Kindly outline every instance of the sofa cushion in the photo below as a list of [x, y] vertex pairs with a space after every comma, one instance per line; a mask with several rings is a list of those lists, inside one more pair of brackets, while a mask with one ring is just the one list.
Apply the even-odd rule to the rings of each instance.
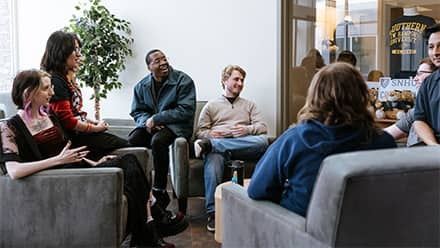
[[374, 175], [352, 177], [347, 180], [344, 195], [344, 200], [342, 204], [335, 242], [337, 246], [392, 246], [396, 247], [409, 246], [415, 247], [419, 246], [430, 247], [439, 245], [440, 197], [439, 193], [440, 183], [440, 169], [427, 169], [426, 170], [390, 173]]

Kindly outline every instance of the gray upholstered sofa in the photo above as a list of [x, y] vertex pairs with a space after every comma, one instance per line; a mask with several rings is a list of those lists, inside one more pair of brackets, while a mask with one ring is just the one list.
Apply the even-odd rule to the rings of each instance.
[[[128, 208], [126, 198], [123, 193], [123, 171], [118, 168], [91, 168], [87, 169], [64, 169], [46, 170], [18, 180], [11, 180], [9, 176], [0, 173], [0, 247], [119, 247], [125, 236], [125, 228]], [[128, 153], [136, 155], [149, 179], [152, 168], [147, 148], [137, 147], [118, 149], [112, 153], [121, 155]], [[10, 94], [0, 93], [0, 107], [5, 115], [0, 118], [9, 117], [14, 114], [15, 110], [10, 100]], [[115, 131], [116, 135], [125, 136], [117, 127], [111, 126], [109, 132]]]
[[0, 119], [1, 119], [12, 116], [13, 115], [18, 111], [12, 101], [11, 93], [7, 92], [0, 92]]
[[274, 203], [266, 201], [256, 201], [249, 198], [245, 189], [236, 185], [225, 185], [222, 190], [223, 247], [440, 247], [440, 147], [417, 147], [347, 153], [328, 157], [323, 163], [314, 189], [307, 214], [305, 218], [287, 210]]

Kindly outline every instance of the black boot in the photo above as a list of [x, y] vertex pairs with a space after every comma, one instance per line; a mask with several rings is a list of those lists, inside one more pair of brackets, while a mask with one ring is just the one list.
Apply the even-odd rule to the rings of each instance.
[[156, 199], [156, 204], [160, 204], [159, 205], [162, 209], [166, 209], [170, 202], [170, 198], [166, 190], [160, 190], [152, 189], [153, 195]]
[[184, 231], [188, 227], [189, 223], [184, 214], [180, 212], [174, 214], [170, 211], [162, 209], [160, 205], [156, 203], [151, 208], [151, 213], [158, 231], [161, 237], [165, 237], [175, 235]]
[[149, 248], [163, 247], [166, 248], [174, 248], [175, 246], [174, 244], [164, 241], [160, 236], [156, 228], [154, 221], [149, 221], [151, 222], [146, 223], [144, 227], [145, 231], [144, 230], [144, 235], [141, 239], [136, 245], [136, 247]]

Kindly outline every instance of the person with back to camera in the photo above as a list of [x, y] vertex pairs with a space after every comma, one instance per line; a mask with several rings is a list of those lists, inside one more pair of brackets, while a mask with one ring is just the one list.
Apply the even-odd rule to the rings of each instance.
[[166, 242], [157, 233], [154, 219], [150, 212], [150, 188], [142, 168], [134, 155], [129, 154], [119, 157], [107, 155], [96, 161], [87, 158], [89, 151], [86, 146], [70, 148], [77, 145], [70, 141], [58, 118], [50, 109], [49, 104], [50, 99], [54, 94], [49, 74], [39, 70], [25, 70], [17, 74], [13, 82], [12, 99], [19, 109], [17, 114], [4, 122], [0, 123], [0, 127], [2, 143], [2, 154], [5, 161], [7, 175], [14, 179], [18, 179], [49, 168], [76, 168], [99, 167], [117, 167], [122, 169], [124, 173], [124, 193], [127, 197], [128, 205], [127, 232], [132, 234], [130, 246], [167, 247], [174, 247], [174, 245]]
[[[390, 126], [385, 128], [384, 131], [388, 132], [396, 140], [403, 138], [408, 136], [407, 142], [407, 146], [413, 146], [421, 143], [421, 142], [414, 130], [413, 126], [414, 120], [414, 107], [408, 111], [409, 112], [404, 113], [400, 119], [397, 122]], [[417, 89], [419, 89], [425, 79], [438, 69], [437, 68], [429, 57], [428, 57], [421, 60], [418, 68], [417, 73], [414, 79]]]
[[[419, 138], [427, 145], [438, 145], [440, 136], [440, 112], [438, 100], [440, 96], [440, 70], [437, 70], [426, 78], [419, 90], [417, 95], [414, 113], [415, 122], [414, 123], [414, 129]], [[423, 36], [428, 40], [428, 54], [431, 60], [437, 68], [440, 68], [440, 24], [436, 24], [426, 29]]]
[[268, 145], [268, 141], [266, 136], [267, 130], [267, 125], [263, 120], [262, 116], [255, 103], [241, 97], [240, 94], [243, 90], [246, 73], [240, 66], [234, 65], [228, 65], [223, 69], [221, 77], [221, 83], [224, 93], [219, 98], [209, 101], [202, 109], [198, 122], [196, 134], [198, 140], [195, 141], [194, 148], [196, 157], [203, 155], [204, 163], [205, 203], [208, 216], [207, 230], [212, 232], [215, 231], [215, 202], [214, 197], [216, 188], [223, 180], [224, 166], [232, 160], [254, 160], [259, 158], [265, 151]]
[[41, 61], [40, 67], [52, 75], [51, 82], [54, 88], [55, 94], [51, 99], [51, 107], [74, 143], [80, 145], [86, 145], [91, 152], [88, 156], [94, 159], [101, 157], [116, 149], [129, 146], [128, 141], [106, 132], [108, 125], [103, 121], [94, 121], [87, 118], [87, 113], [82, 110], [83, 102], [81, 89], [76, 81], [75, 74], [79, 69], [81, 62], [81, 43], [78, 37], [73, 33], [62, 31], [55, 31], [49, 37], [47, 41], [45, 51]]
[[344, 50], [338, 55], [337, 62], [343, 62], [348, 63], [354, 66], [356, 66], [357, 62], [356, 55], [355, 57], [354, 53], [348, 50]]
[[[74, 147], [86, 145], [90, 153], [86, 156], [91, 159], [96, 160], [118, 148], [131, 146], [128, 141], [117, 136], [106, 132], [108, 125], [104, 122], [95, 122], [87, 119], [87, 113], [82, 110], [82, 94], [75, 78], [75, 74], [79, 69], [81, 61], [81, 56], [80, 51], [81, 43], [78, 37], [73, 33], [61, 31], [56, 31], [49, 36], [46, 47], [40, 66], [52, 74], [51, 81], [54, 88], [54, 94], [51, 98], [51, 108], [57, 116], [62, 126], [65, 130]], [[176, 219], [173, 215], [162, 208], [153, 199], [152, 213], [159, 231], [162, 236], [167, 236], [176, 234], [181, 232], [185, 223], [182, 218]]]
[[[154, 176], [153, 185], [153, 194], [156, 198], [160, 206], [164, 209], [169, 205], [170, 199], [166, 189], [169, 164], [169, 147], [179, 135], [188, 139], [192, 136], [195, 110], [196, 106], [196, 95], [194, 82], [188, 75], [181, 71], [176, 70], [170, 66], [164, 53], [156, 48], [147, 53], [145, 59], [147, 68], [151, 73], [145, 77], [135, 85], [130, 116], [131, 115], [136, 123], [136, 127], [129, 135], [129, 142], [134, 145], [151, 148], [153, 157]], [[188, 225], [183, 213], [179, 212], [175, 215], [172, 213], [171, 218], [181, 223], [181, 230], [184, 230]]]
[[248, 194], [250, 198], [258, 200], [270, 200], [300, 215], [305, 216], [319, 168], [324, 158], [332, 154], [361, 150], [389, 148], [397, 147], [394, 140], [390, 135], [375, 127], [374, 118], [368, 109], [369, 97], [367, 85], [357, 69], [347, 63], [340, 63], [336, 62], [322, 68], [314, 77], [309, 88], [305, 106], [298, 113], [299, 124], [286, 130], [267, 150], [258, 163], [249, 185]]

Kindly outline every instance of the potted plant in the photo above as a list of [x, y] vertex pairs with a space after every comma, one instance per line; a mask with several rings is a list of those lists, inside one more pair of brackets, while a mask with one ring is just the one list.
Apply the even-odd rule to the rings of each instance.
[[107, 8], [102, 5], [100, 0], [89, 0], [88, 3], [81, 3], [75, 6], [76, 11], [81, 12], [78, 16], [74, 14], [70, 20], [70, 24], [67, 30], [74, 32], [79, 36], [82, 42], [82, 46], [81, 53], [83, 57], [82, 65], [77, 74], [81, 87], [85, 85], [92, 88], [94, 92], [91, 98], [95, 100], [95, 119], [100, 120], [100, 98], [107, 98], [107, 93], [113, 89], [119, 89], [123, 86], [118, 77], [119, 72], [125, 69], [125, 63], [127, 56], [132, 56], [131, 44], [135, 41], [131, 37], [130, 23], [111, 14]]

